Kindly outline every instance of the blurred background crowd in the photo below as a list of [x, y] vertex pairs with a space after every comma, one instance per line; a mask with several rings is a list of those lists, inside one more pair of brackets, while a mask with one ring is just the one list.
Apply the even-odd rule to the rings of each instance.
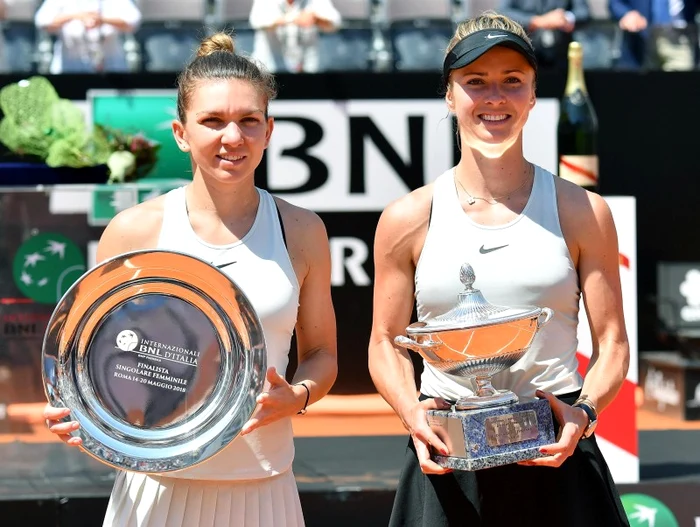
[[457, 21], [492, 8], [520, 22], [531, 34], [542, 68], [566, 68], [567, 45], [572, 38], [584, 44], [586, 68], [685, 70], [698, 68], [698, 0], [0, 0], [0, 72], [33, 72], [44, 74], [99, 72], [176, 72], [188, 61], [202, 36], [220, 29], [234, 30], [238, 51], [256, 57], [274, 72], [375, 71], [440, 71], [445, 48]]

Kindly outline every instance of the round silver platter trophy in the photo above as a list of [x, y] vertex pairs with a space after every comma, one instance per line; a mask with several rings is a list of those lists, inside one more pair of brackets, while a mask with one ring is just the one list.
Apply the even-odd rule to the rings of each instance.
[[43, 345], [43, 378], [46, 395], [52, 406], [71, 408], [70, 420], [77, 420], [81, 427], [71, 435], [82, 438], [83, 449], [102, 462], [117, 468], [140, 472], [159, 473], [180, 470], [202, 462], [218, 452], [235, 438], [256, 407], [256, 396], [262, 391], [266, 372], [266, 349], [261, 324], [248, 299], [233, 281], [219, 269], [200, 259], [177, 252], [153, 250], [127, 253], [105, 261], [83, 275], [59, 301], [49, 322]]
[[491, 383], [492, 376], [514, 365], [527, 351], [538, 330], [549, 321], [553, 313], [551, 309], [531, 306], [519, 307], [497, 306], [489, 303], [478, 289], [473, 287], [476, 278], [472, 266], [465, 263], [460, 270], [460, 279], [465, 288], [459, 295], [457, 305], [446, 313], [429, 320], [412, 324], [405, 329], [408, 336], [395, 336], [395, 344], [418, 352], [433, 367], [447, 374], [471, 379], [474, 386], [474, 394], [458, 399], [451, 410], [428, 410], [429, 424], [450, 450], [448, 457], [431, 452], [432, 459], [442, 466], [460, 470], [477, 470], [540, 457], [539, 446], [555, 443], [551, 410], [547, 399], [520, 401], [517, 395], [508, 390], [496, 390]]

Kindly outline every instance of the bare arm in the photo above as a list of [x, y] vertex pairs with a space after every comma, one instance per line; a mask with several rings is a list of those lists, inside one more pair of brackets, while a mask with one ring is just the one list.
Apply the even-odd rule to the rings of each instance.
[[425, 229], [424, 221], [406, 215], [404, 203], [396, 203], [386, 209], [379, 220], [374, 243], [375, 274], [373, 322], [369, 345], [369, 370], [377, 390], [404, 422], [405, 428], [410, 429], [404, 418], [406, 410], [418, 403], [413, 364], [407, 350], [394, 344], [394, 336], [405, 334], [405, 329], [410, 323], [413, 305], [415, 264], [413, 255], [416, 237]]
[[[331, 263], [328, 239], [324, 225], [318, 216], [306, 213], [304, 218], [293, 228], [288, 230], [292, 242], [303, 237], [304, 250], [298, 252], [303, 254], [307, 262], [308, 271], [301, 284], [298, 318], [296, 327], [298, 366], [294, 376], [294, 383], [303, 382], [308, 386], [310, 393], [309, 404], [318, 401], [329, 392], [337, 377], [337, 350], [336, 323], [330, 288]], [[294, 254], [293, 260], [301, 256]], [[305, 392], [302, 388], [302, 394], [305, 400]]]
[[270, 29], [275, 28], [288, 22], [287, 18], [283, 16], [281, 9], [275, 5], [265, 0], [255, 0], [251, 9], [249, 17], [249, 22], [252, 28], [257, 29]]
[[[629, 364], [629, 350], [622, 306], [617, 235], [613, 220], [607, 203], [599, 195], [587, 192], [565, 181], [557, 181], [562, 228], [577, 268], [582, 295], [591, 330], [593, 348], [589, 367], [586, 373], [581, 393], [589, 398], [600, 413], [612, 402], [625, 380]], [[549, 401], [562, 428], [557, 443], [543, 449], [549, 456], [524, 463], [530, 465], [559, 466], [572, 454], [588, 423], [588, 417], [582, 409], [569, 406], [550, 394], [543, 394]]]
[[305, 405], [307, 394], [306, 388], [296, 383], [303, 383], [309, 390], [309, 405], [319, 400], [329, 392], [337, 377], [336, 321], [331, 297], [330, 282], [331, 267], [329, 244], [324, 224], [316, 214], [278, 200], [287, 238], [289, 254], [299, 281], [300, 293], [296, 330], [298, 365], [291, 385], [277, 372], [272, 368], [268, 371], [267, 379], [271, 386], [270, 390], [258, 397], [259, 408], [242, 430], [243, 435], [281, 418], [297, 414]]
[[108, 4], [108, 9], [102, 12], [99, 21], [102, 24], [107, 24], [113, 26], [120, 31], [127, 33], [134, 32], [138, 27], [141, 21], [141, 12], [131, 0]]
[[619, 255], [617, 234], [610, 209], [605, 201], [596, 194], [590, 194], [590, 211], [580, 222], [580, 251], [578, 267], [583, 299], [590, 326], [593, 345], [591, 360], [586, 374], [582, 391], [595, 405], [599, 413], [603, 411], [613, 400], [623, 385], [629, 366], [629, 348], [622, 306], [622, 297], [619, 270]]
[[395, 345], [393, 338], [404, 333], [410, 322], [414, 299], [414, 277], [416, 265], [426, 235], [432, 191], [432, 187], [426, 187], [414, 192], [388, 207], [381, 216], [376, 232], [374, 249], [375, 277], [373, 323], [369, 346], [369, 371], [379, 393], [393, 408], [412, 437], [421, 468], [425, 473], [438, 474], [449, 472], [430, 460], [429, 445], [444, 453], [448, 453], [446, 446], [432, 431], [428, 425], [426, 411], [431, 408], [445, 408], [450, 405], [439, 399], [429, 399], [419, 403], [411, 358], [406, 350]]
[[[162, 205], [164, 197], [153, 199], [121, 212], [111, 220], [102, 235], [98, 245], [96, 258], [98, 263], [123, 253], [136, 250], [147, 249], [155, 247], [162, 222]], [[82, 444], [81, 438], [68, 435], [80, 427], [77, 421], [64, 421], [70, 414], [70, 408], [55, 408], [47, 404], [44, 410], [44, 416], [51, 432], [55, 434], [63, 441], [72, 446], [78, 446]]]

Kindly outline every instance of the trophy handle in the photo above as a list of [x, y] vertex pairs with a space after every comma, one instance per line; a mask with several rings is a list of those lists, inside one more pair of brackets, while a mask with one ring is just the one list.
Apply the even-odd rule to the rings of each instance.
[[395, 336], [394, 343], [405, 348], [410, 349], [417, 352], [430, 361], [440, 361], [441, 359], [433, 353], [432, 349], [438, 346], [440, 344], [431, 340], [420, 343], [402, 335]]
[[544, 307], [541, 312], [537, 319], [537, 328], [538, 330], [550, 321], [554, 313], [552, 309]]

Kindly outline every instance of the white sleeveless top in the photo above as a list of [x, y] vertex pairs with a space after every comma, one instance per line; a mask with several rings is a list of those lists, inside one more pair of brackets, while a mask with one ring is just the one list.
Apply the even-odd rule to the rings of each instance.
[[[264, 190], [258, 189], [260, 200], [255, 220], [249, 231], [240, 241], [227, 245], [212, 245], [200, 239], [195, 233], [189, 221], [185, 196], [185, 186], [169, 191], [165, 198], [164, 217], [157, 248], [179, 251], [196, 256], [218, 266], [236, 282], [247, 296], [261, 321], [267, 350], [267, 367], [274, 366], [280, 375], [285, 374], [289, 360], [290, 341], [296, 323], [299, 298], [299, 285], [285, 244], [274, 198]], [[224, 480], [256, 479], [283, 473], [291, 467], [294, 451], [291, 418], [286, 418], [263, 427], [245, 436], [239, 436], [218, 454], [199, 465], [177, 472], [166, 474], [170, 477], [194, 479]], [[265, 390], [270, 389], [266, 380]]]
[[[415, 275], [416, 302], [418, 319], [423, 321], [447, 312], [457, 304], [459, 294], [464, 288], [459, 279], [459, 271], [462, 263], [471, 263], [476, 276], [475, 286], [491, 304], [509, 306], [530, 305], [553, 308], [554, 316], [537, 334], [527, 354], [513, 366], [491, 378], [496, 389], [509, 389], [522, 397], [534, 397], [536, 388], [560, 394], [578, 390], [582, 385], [582, 378], [577, 372], [577, 329], [580, 293], [577, 273], [564, 239], [559, 220], [554, 175], [536, 166], [532, 192], [522, 214], [505, 225], [487, 226], [474, 223], [464, 211], [459, 201], [452, 168], [435, 180], [430, 223]], [[473, 393], [468, 380], [442, 373], [425, 362], [421, 380], [421, 392], [432, 397], [438, 396], [452, 401]]]

